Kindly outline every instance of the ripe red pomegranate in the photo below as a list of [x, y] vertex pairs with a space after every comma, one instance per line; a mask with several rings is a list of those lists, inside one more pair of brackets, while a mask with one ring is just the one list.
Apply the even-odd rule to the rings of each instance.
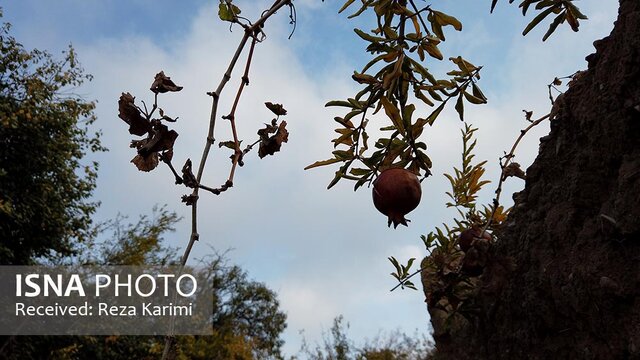
[[408, 170], [401, 168], [391, 168], [383, 171], [373, 183], [373, 201], [376, 208], [383, 214], [388, 216], [388, 227], [393, 224], [396, 229], [399, 223], [407, 226], [408, 220], [403, 216], [416, 208], [420, 202], [421, 196], [421, 185], [416, 175]]
[[476, 225], [475, 225], [470, 228], [462, 231], [458, 239], [458, 243], [462, 251], [466, 252], [471, 248], [473, 241], [491, 241], [492, 239], [491, 235], [487, 232], [482, 233], [482, 228]]

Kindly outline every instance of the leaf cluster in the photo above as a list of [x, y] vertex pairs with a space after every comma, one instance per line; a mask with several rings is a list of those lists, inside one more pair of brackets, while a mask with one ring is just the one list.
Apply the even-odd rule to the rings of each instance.
[[463, 149], [461, 160], [461, 169], [454, 167], [454, 174], [443, 174], [449, 181], [452, 190], [445, 192], [451, 200], [446, 206], [455, 208], [460, 216], [453, 219], [454, 225], [450, 226], [443, 224], [443, 229], [436, 227], [436, 231], [422, 237], [423, 242], [428, 251], [434, 248], [442, 248], [447, 252], [456, 251], [460, 233], [468, 229], [487, 225], [493, 213], [493, 219], [486, 230], [495, 230], [505, 220], [509, 210], [505, 210], [501, 205], [493, 212], [493, 206], [483, 205], [481, 209], [477, 208], [477, 194], [483, 187], [492, 182], [483, 179], [486, 161], [473, 164], [473, 160], [475, 156], [473, 152], [477, 143], [474, 134], [478, 129], [466, 123], [461, 131]]
[[[174, 359], [280, 359], [283, 342], [281, 336], [286, 326], [286, 315], [281, 310], [276, 294], [262, 283], [252, 280], [244, 270], [237, 266], [228, 264], [225, 254], [217, 254], [203, 259], [189, 272], [200, 272], [206, 280], [203, 286], [208, 286], [213, 294], [214, 310], [211, 320], [214, 330], [212, 336], [177, 336], [174, 351]], [[179, 261], [175, 249], [166, 247], [166, 236], [173, 231], [179, 219], [175, 213], [168, 211], [163, 207], [155, 207], [151, 215], [141, 217], [130, 223], [125, 217], [120, 216], [99, 226], [96, 237], [80, 249], [78, 256], [64, 259], [63, 264], [104, 265], [176, 265]], [[0, 352], [1, 359], [87, 359], [92, 358], [125, 359], [157, 359], [162, 354], [165, 336], [130, 336], [114, 335], [110, 336], [27, 336], [7, 338]]]
[[368, 340], [362, 344], [356, 344], [348, 335], [349, 324], [341, 314], [334, 319], [333, 324], [329, 332], [323, 332], [322, 343], [317, 343], [312, 349], [303, 337], [303, 345], [297, 355], [290, 360], [304, 359], [311, 360], [422, 360], [430, 359], [433, 352], [433, 342], [417, 332], [411, 335], [399, 331], [385, 332], [380, 333], [372, 339]]
[[[558, 26], [566, 21], [574, 32], [579, 31], [579, 21], [588, 19], [588, 17], [581, 12], [578, 7], [574, 4], [574, 0], [522, 0], [519, 5], [522, 11], [524, 17], [532, 5], [535, 10], [539, 12], [525, 28], [522, 34], [525, 35], [528, 33], [550, 15], [555, 15], [547, 31], [543, 36], [542, 40], [545, 41], [554, 33]], [[492, 0], [491, 7], [492, 13], [496, 6], [498, 0]], [[515, 0], [509, 0], [509, 3], [513, 3]]]
[[[166, 115], [163, 109], [158, 106], [158, 95], [169, 92], [177, 92], [183, 89], [177, 85], [162, 71], [155, 75], [150, 91], [154, 94], [154, 103], [150, 111], [143, 100], [143, 109], [135, 104], [135, 97], [128, 93], [122, 93], [118, 101], [119, 117], [129, 125], [129, 134], [146, 137], [140, 140], [131, 141], [131, 147], [137, 149], [137, 154], [131, 161], [139, 170], [147, 172], [156, 168], [161, 160], [170, 162], [173, 156], [173, 146], [178, 135], [175, 130], [171, 130], [164, 124], [177, 122], [178, 118], [173, 118]], [[158, 109], [158, 116], [153, 116]]]
[[[413, 1], [371, 0], [362, 2], [362, 6], [349, 17], [358, 16], [367, 10], [375, 14], [377, 27], [368, 32], [355, 28], [355, 34], [367, 43], [366, 50], [374, 57], [358, 72], [354, 72], [352, 79], [363, 87], [354, 97], [343, 100], [329, 101], [325, 106], [347, 107], [347, 113], [334, 119], [340, 126], [334, 130], [339, 136], [332, 140], [335, 149], [332, 158], [310, 164], [306, 169], [332, 164], [341, 164], [329, 186], [334, 186], [341, 178], [356, 181], [355, 189], [372, 181], [384, 169], [392, 167], [405, 167], [417, 175], [425, 177], [430, 175], [431, 161], [426, 152], [427, 144], [420, 139], [427, 125], [432, 126], [449, 100], [455, 99], [455, 107], [460, 119], [464, 119], [464, 103], [484, 104], [487, 100], [477, 84], [481, 68], [458, 56], [448, 58], [455, 66], [448, 74], [448, 79], [437, 79], [424, 64], [428, 61], [443, 60], [444, 56], [437, 46], [446, 39], [444, 29], [449, 26], [458, 31], [462, 31], [462, 25], [456, 18], [427, 6], [419, 10]], [[369, 115], [374, 115], [383, 110], [387, 123], [378, 128], [386, 134], [379, 138], [370, 147], [368, 131]], [[431, 112], [422, 116], [416, 112], [416, 101], [433, 108]], [[340, 11], [347, 9], [355, 2], [350, 0], [346, 2]]]
[[[462, 145], [461, 168], [454, 168], [453, 174], [443, 174], [449, 181], [451, 188], [447, 193], [451, 201], [447, 203], [447, 207], [455, 207], [458, 213], [458, 217], [454, 218], [452, 225], [444, 224], [426, 235], [422, 235], [421, 239], [429, 255], [423, 261], [417, 271], [410, 272], [415, 259], [410, 259], [406, 265], [399, 265], [397, 260], [393, 256], [389, 258], [397, 272], [391, 274], [399, 283], [397, 287], [415, 288], [409, 279], [418, 273], [425, 273], [430, 282], [423, 283], [427, 293], [439, 298], [444, 294], [460, 301], [468, 296], [468, 285], [472, 282], [471, 277], [465, 270], [465, 252], [461, 250], [459, 242], [462, 233], [474, 229], [474, 236], [482, 237], [482, 228], [488, 224], [487, 234], [493, 236], [492, 232], [505, 220], [508, 212], [501, 205], [493, 212], [493, 207], [483, 206], [481, 210], [477, 208], [477, 196], [479, 191], [491, 181], [483, 179], [485, 161], [474, 163], [474, 151], [477, 141], [474, 136], [477, 129], [466, 123], [461, 131]], [[493, 221], [488, 221], [493, 215]]]
[[[276, 293], [269, 289], [262, 283], [254, 281], [248, 278], [248, 274], [238, 266], [229, 266], [222, 257], [217, 255], [209, 259], [203, 259], [203, 269], [207, 269], [206, 283], [211, 285], [214, 293], [212, 324], [215, 331], [214, 338], [205, 337], [201, 339], [196, 338], [190, 349], [183, 345], [184, 350], [189, 357], [198, 349], [206, 351], [206, 358], [230, 359], [234, 358], [271, 359], [282, 358], [281, 348], [284, 343], [280, 336], [286, 327], [286, 315], [280, 309]], [[237, 357], [233, 355], [247, 353], [250, 357]]]
[[[176, 184], [182, 184], [189, 188], [202, 188], [217, 195], [233, 186], [231, 178], [219, 188], [211, 188], [199, 183], [193, 172], [191, 159], [187, 159], [179, 175], [173, 165], [173, 146], [179, 134], [175, 130], [169, 129], [167, 123], [174, 123], [179, 119], [168, 116], [162, 108], [158, 106], [158, 94], [182, 91], [183, 87], [175, 84], [162, 70], [155, 75], [150, 91], [154, 94], [154, 102], [150, 110], [143, 100], [142, 107], [136, 105], [134, 96], [129, 93], [122, 93], [118, 101], [119, 117], [129, 125], [129, 134], [139, 136], [146, 136], [142, 139], [132, 141], [130, 147], [137, 149], [137, 155], [130, 161], [141, 171], [148, 172], [154, 170], [161, 161], [167, 164], [174, 175]], [[282, 143], [287, 142], [289, 133], [286, 128], [287, 122], [283, 121], [278, 124], [279, 117], [288, 113], [282, 105], [266, 102], [265, 106], [277, 116], [270, 124], [265, 124], [265, 128], [258, 130], [259, 140], [243, 149], [239, 148], [242, 142], [234, 136], [234, 140], [219, 142], [219, 147], [234, 150], [230, 157], [234, 170], [236, 164], [244, 166], [243, 158], [255, 145], [259, 143], [259, 157], [263, 158], [268, 155], [272, 155], [280, 150]], [[185, 195], [182, 200], [188, 205], [193, 205], [193, 198]], [[222, 118], [235, 121], [233, 113]], [[235, 122], [233, 126], [235, 136]]]

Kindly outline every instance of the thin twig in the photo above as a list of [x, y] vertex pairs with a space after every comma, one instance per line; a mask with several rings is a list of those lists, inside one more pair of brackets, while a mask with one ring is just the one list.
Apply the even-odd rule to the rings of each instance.
[[254, 49], [258, 39], [254, 36], [251, 43], [243, 76], [230, 113], [226, 118], [230, 120], [234, 144], [234, 148], [235, 146], [231, 169], [228, 177], [227, 184], [233, 184], [234, 174], [239, 161], [242, 155], [242, 151], [240, 148], [240, 142], [237, 133], [235, 118], [235, 113], [244, 88], [249, 84], [249, 72], [252, 60]]
[[479, 237], [480, 239], [483, 236], [492, 223], [495, 214], [499, 205], [499, 202], [502, 190], [502, 186], [507, 177], [504, 171], [511, 162], [514, 157], [515, 151], [520, 142], [528, 132], [534, 127], [538, 125], [543, 121], [549, 118], [550, 114], [548, 114], [540, 118], [531, 122], [531, 124], [524, 129], [520, 131], [520, 134], [514, 143], [509, 153], [502, 157], [501, 159], [504, 159], [504, 162], [500, 161], [501, 171], [500, 175], [500, 179], [496, 191], [495, 190], [496, 195], [493, 201], [492, 211]]
[[428, 6], [422, 9], [423, 10], [418, 10], [418, 9], [413, 0], [409, 0], [409, 2], [415, 12], [414, 16], [418, 16], [418, 18], [420, 21], [423, 27], [423, 29], [427, 35], [430, 35], [428, 28], [423, 18], [420, 14], [421, 12], [426, 10], [430, 10], [430, 6]]
[[175, 183], [177, 184], [181, 184], [184, 182], [182, 178], [177, 172], [174, 167], [171, 161], [166, 159], [165, 158], [163, 154], [162, 159], [162, 161], [167, 164], [170, 169], [172, 172], [175, 178]]
[[419, 273], [424, 269], [420, 268], [402, 280], [394, 287], [390, 290], [390, 292], [394, 291], [396, 289], [401, 286], [402, 286], [411, 278]]
[[[217, 117], [217, 113], [220, 96], [224, 88], [230, 79], [238, 59], [242, 52], [249, 38], [253, 36], [256, 32], [260, 32], [262, 27], [266, 20], [278, 10], [289, 3], [291, 0], [277, 0], [254, 24], [246, 28], [244, 34], [220, 83], [215, 91], [209, 94], [213, 97], [213, 99], [208, 132], [205, 145], [196, 176], [197, 183], [200, 184], [203, 176], [205, 166], [209, 155], [210, 149], [215, 140], [214, 133]], [[185, 265], [194, 241], [198, 240], [199, 236], [197, 230], [197, 222], [194, 218], [192, 221], [192, 232], [189, 243], [181, 260], [181, 266]], [[194, 199], [193, 209], [195, 209], [198, 196], [198, 186], [191, 192]], [[195, 212], [192, 210], [192, 216], [195, 217]]]

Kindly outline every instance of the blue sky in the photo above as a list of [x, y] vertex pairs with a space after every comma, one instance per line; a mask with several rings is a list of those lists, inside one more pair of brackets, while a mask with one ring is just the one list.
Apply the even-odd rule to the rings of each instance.
[[[297, 4], [298, 24], [293, 38], [286, 40], [291, 30], [286, 10], [271, 19], [265, 29], [269, 39], [257, 47], [251, 80], [237, 115], [240, 137], [253, 140], [256, 130], [272, 117], [262, 103], [266, 100], [285, 104], [291, 139], [276, 156], [259, 160], [255, 154], [248, 157], [236, 177], [234, 188], [220, 197], [203, 194], [200, 203], [201, 241], [194, 246], [194, 257], [230, 248], [229, 258], [249, 271], [250, 276], [277, 291], [284, 311], [289, 315], [285, 350], [291, 355], [299, 348], [302, 329], [310, 342], [318, 341], [335, 316], [342, 314], [351, 325], [349, 333], [356, 340], [374, 337], [380, 329], [429, 332], [428, 316], [421, 291], [389, 291], [393, 284], [388, 256], [404, 259], [425, 256], [419, 237], [456, 214], [444, 207], [448, 182], [441, 174], [458, 165], [461, 146], [459, 135], [461, 124], [454, 112], [447, 110], [424, 136], [434, 163], [433, 176], [424, 181], [422, 204], [408, 216], [412, 221], [408, 228], [387, 229], [386, 219], [373, 208], [369, 189], [352, 192], [352, 183], [344, 182], [327, 192], [326, 187], [336, 169], [331, 167], [302, 171], [305, 165], [331, 156], [335, 109], [322, 106], [329, 100], [353, 96], [358, 89], [349, 76], [368, 60], [363, 44], [351, 30], [355, 26], [370, 28], [364, 19], [351, 21], [336, 13], [341, 4], [335, 1], [301, 0]], [[206, 92], [215, 89], [242, 33], [217, 20], [217, 1], [151, 1], [22, 0], [3, 3], [4, 20], [13, 23], [13, 35], [28, 48], [36, 47], [58, 53], [72, 42], [85, 69], [96, 77], [78, 92], [98, 101], [96, 113], [109, 152], [96, 157], [101, 164], [96, 198], [102, 202], [97, 219], [114, 218], [119, 212], [133, 217], [150, 211], [154, 204], [166, 204], [186, 218], [168, 238], [170, 245], [184, 247], [189, 235], [188, 209], [179, 202], [185, 190], [174, 185], [169, 170], [162, 167], [151, 173], [139, 173], [129, 161], [134, 156], [125, 124], [117, 116], [117, 98], [125, 90], [141, 99], [152, 100], [148, 88], [156, 72], [162, 70], [185, 89], [160, 101], [167, 113], [181, 118], [175, 126], [180, 135], [174, 148], [177, 165], [189, 157], [199, 162], [211, 104]], [[481, 84], [490, 104], [466, 108], [467, 120], [480, 128], [477, 160], [489, 160], [487, 175], [493, 182], [482, 195], [480, 200], [489, 203], [498, 173], [497, 161], [525, 125], [521, 110], [533, 110], [540, 116], [549, 110], [546, 86], [554, 77], [568, 75], [587, 66], [584, 57], [593, 51], [592, 41], [609, 34], [618, 8], [616, 1], [584, 0], [576, 2], [590, 18], [576, 34], [563, 25], [545, 44], [540, 41], [546, 25], [523, 38], [520, 34], [530, 17], [523, 19], [517, 7], [501, 0], [493, 16], [488, 14], [489, 0], [433, 1], [433, 7], [457, 16], [465, 24], [462, 33], [449, 32], [442, 49], [446, 57], [461, 55], [477, 65], [484, 65]], [[215, 186], [224, 182], [228, 164], [227, 153], [213, 152], [204, 181]], [[538, 138], [549, 132], [547, 123], [527, 137], [515, 159], [527, 168], [537, 154]], [[248, 18], [255, 18], [270, 1], [236, 1]], [[236, 73], [221, 101], [221, 109], [228, 109], [239, 77]], [[505, 201], [524, 184], [517, 178], [507, 181]], [[426, 63], [438, 75], [452, 68], [448, 61]], [[220, 127], [216, 139], [230, 140], [230, 129]], [[430, 109], [419, 107], [418, 112], [428, 113]]]

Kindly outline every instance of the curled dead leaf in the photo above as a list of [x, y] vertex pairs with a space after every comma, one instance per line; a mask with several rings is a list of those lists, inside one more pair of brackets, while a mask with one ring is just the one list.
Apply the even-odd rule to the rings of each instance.
[[192, 171], [192, 163], [190, 159], [187, 159], [182, 169], [182, 179], [186, 187], [194, 188], [198, 186], [198, 183]]
[[165, 75], [163, 70], [155, 75], [154, 81], [149, 89], [155, 93], [178, 92], [184, 88], [181, 86], [177, 86], [169, 77]]
[[[274, 153], [279, 151], [283, 142], [287, 142], [289, 133], [285, 126], [287, 125], [286, 121], [282, 121], [279, 126], [275, 127], [275, 120], [271, 125], [267, 125], [265, 128], [258, 131], [258, 135], [260, 136], [260, 141], [258, 154], [261, 159], [268, 155], [273, 155]], [[274, 133], [274, 135], [270, 136], [268, 135]]]
[[503, 170], [503, 177], [505, 178], [514, 176], [520, 178], [524, 180], [526, 179], [525, 173], [521, 168], [519, 164], [515, 162], [513, 162], [506, 166]]
[[128, 93], [122, 93], [118, 101], [119, 112], [118, 116], [129, 125], [129, 134], [142, 136], [151, 130], [151, 125], [149, 121], [142, 116], [140, 110], [134, 105], [135, 97]]
[[276, 104], [269, 102], [265, 102], [266, 107], [270, 110], [276, 115], [279, 116], [288, 114], [287, 113], [282, 104]]
[[138, 170], [148, 172], [156, 168], [159, 163], [158, 154], [154, 152], [155, 153], [150, 153], [146, 155], [137, 154], [131, 161], [138, 169]]
[[141, 154], [145, 154], [149, 153], [154, 152], [164, 151], [172, 149], [176, 139], [178, 137], [178, 133], [173, 130], [169, 130], [168, 127], [157, 122], [153, 127], [154, 132], [152, 136], [142, 147], [138, 148], [138, 152]]

